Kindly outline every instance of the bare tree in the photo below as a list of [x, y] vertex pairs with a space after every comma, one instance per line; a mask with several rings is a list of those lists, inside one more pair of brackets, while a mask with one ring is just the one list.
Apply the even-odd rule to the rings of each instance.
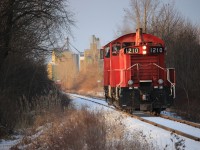
[[0, 12], [0, 24], [2, 28], [0, 30], [0, 35], [1, 46], [0, 44], [1, 59], [3, 60], [7, 57], [9, 53], [21, 53], [27, 55], [33, 54], [38, 56], [44, 52], [48, 51], [50, 46], [56, 42], [56, 38], [58, 38], [58, 33], [62, 33], [62, 31], [70, 33], [70, 27], [74, 24], [72, 12], [69, 9], [67, 0], [42, 0], [38, 1], [32, 0], [1, 0], [0, 5], [1, 3]]
[[200, 61], [199, 59], [200, 53], [200, 49], [198, 32], [198, 28], [190, 23], [191, 22], [185, 22], [179, 30], [174, 40], [174, 46], [173, 44], [174, 50], [173, 48], [175, 54], [174, 58], [174, 64], [176, 68], [177, 76], [177, 86], [183, 90], [185, 94], [185, 97], [187, 101], [187, 105], [188, 109], [189, 110], [194, 103], [199, 97], [199, 94], [200, 86], [198, 82], [196, 82], [200, 80], [199, 75], [200, 68], [199, 65]]
[[130, 0], [130, 9], [125, 10], [126, 16], [132, 23], [135, 23], [137, 29], [138, 28], [143, 28], [145, 33], [146, 32], [148, 31], [149, 22], [150, 24], [152, 19], [153, 18], [155, 13], [157, 10], [160, 3], [159, 0]]
[[177, 33], [177, 32], [181, 27], [184, 21], [182, 17], [178, 11], [174, 8], [174, 4], [173, 3], [171, 4], [163, 4], [161, 8], [160, 8], [158, 12], [153, 18], [150, 25], [150, 31], [154, 34], [156, 34], [166, 41], [171, 37], [173, 37], [173, 35]]
[[[52, 102], [51, 99], [52, 94], [48, 91], [53, 91], [54, 95], [57, 95], [55, 91], [57, 90], [52, 82], [47, 77], [46, 66], [43, 59], [45, 54], [51, 53], [51, 50], [58, 38], [62, 36], [62, 32], [70, 34], [72, 24], [74, 26], [73, 14], [69, 9], [68, 4], [68, 0], [1, 0], [0, 4], [0, 74], [0, 125], [12, 130], [16, 125], [22, 123], [19, 121], [28, 121], [22, 118], [23, 114], [30, 115], [30, 111], [35, 111], [38, 106], [45, 106], [45, 105], [60, 106], [55, 99], [60, 99], [58, 95]], [[41, 100], [45, 104], [43, 105], [41, 105]]]
[[174, 4], [173, 3], [171, 4], [166, 4], [162, 5], [162, 6], [158, 12], [158, 14], [156, 14], [154, 19], [152, 21], [150, 29], [150, 33], [151, 33], [158, 36], [164, 40], [167, 48], [167, 56], [166, 56], [168, 67], [174, 67], [174, 57], [176, 56], [174, 48], [175, 44], [174, 40], [179, 33], [179, 32], [183, 27], [183, 25], [185, 21], [179, 12], [174, 8]]

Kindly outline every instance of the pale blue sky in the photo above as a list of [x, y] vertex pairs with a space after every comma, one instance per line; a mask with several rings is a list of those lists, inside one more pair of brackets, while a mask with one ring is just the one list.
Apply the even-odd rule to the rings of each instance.
[[[71, 10], [75, 13], [76, 25], [77, 27], [73, 28], [73, 33], [74, 39], [70, 39], [70, 42], [80, 51], [84, 51], [84, 49], [88, 49], [89, 47], [91, 36], [94, 35], [100, 38], [101, 46], [102, 46], [112, 40], [113, 40], [116, 31], [118, 26], [122, 24], [120, 23], [123, 19], [124, 13], [124, 9], [130, 8], [129, 7], [129, 1], [131, 0], [81, 0], [69, 0]], [[196, 23], [200, 25], [200, 0], [173, 0], [175, 1], [175, 7], [181, 12], [184, 17], [188, 18], [194, 22], [192, 23]], [[172, 0], [161, 0], [164, 2], [170, 1], [174, 1]]]

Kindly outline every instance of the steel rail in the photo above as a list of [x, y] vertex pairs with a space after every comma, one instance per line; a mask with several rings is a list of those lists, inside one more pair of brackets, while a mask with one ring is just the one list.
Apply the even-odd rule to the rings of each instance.
[[184, 120], [178, 119], [168, 116], [162, 114], [158, 115], [163, 118], [167, 119], [181, 123], [186, 124], [193, 127], [198, 128], [200, 129], [200, 124], [199, 124], [192, 122]]
[[[200, 129], [200, 124], [188, 121], [179, 119], [165, 115], [161, 114], [157, 115], [162, 118], [174, 121], [188, 125], [193, 127], [198, 128]], [[153, 115], [149, 112], [144, 112], [142, 113], [147, 114], [153, 117], [155, 115]]]
[[[85, 98], [78, 96], [72, 95], [70, 96], [78, 98], [88, 101], [104, 106], [119, 112], [121, 112], [126, 115], [133, 118], [137, 119], [141, 121], [155, 126], [160, 128], [171, 132], [185, 137], [193, 140], [198, 141], [200, 142], [200, 137], [197, 137], [183, 132], [172, 128], [170, 128], [166, 126], [156, 123], [152, 121], [150, 121], [136, 115], [128, 113], [122, 110], [117, 109], [107, 105], [99, 103], [95, 101], [90, 100], [90, 99]], [[167, 117], [164, 119], [168, 119]]]

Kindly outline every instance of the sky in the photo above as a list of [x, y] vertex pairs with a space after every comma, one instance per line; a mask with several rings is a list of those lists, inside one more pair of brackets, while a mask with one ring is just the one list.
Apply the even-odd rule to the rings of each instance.
[[[80, 51], [84, 52], [84, 50], [89, 48], [92, 35], [94, 35], [99, 38], [100, 38], [100, 45], [102, 46], [113, 40], [116, 34], [116, 32], [118, 28], [123, 20], [124, 14], [125, 16], [124, 10], [129, 8], [130, 0], [81, 0], [83, 1], [77, 0], [69, 0], [69, 3], [71, 11], [73, 11], [76, 23], [76, 27], [72, 27], [72, 33], [74, 37], [70, 37], [70, 43]], [[199, 8], [200, 4], [200, 0], [162, 0], [160, 1], [166, 2], [171, 1], [175, 1], [175, 7], [184, 17], [189, 19], [195, 24], [200, 24], [200, 10]]]

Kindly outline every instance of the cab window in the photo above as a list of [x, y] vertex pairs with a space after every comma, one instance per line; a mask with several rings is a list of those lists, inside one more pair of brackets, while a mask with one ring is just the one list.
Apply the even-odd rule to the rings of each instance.
[[110, 47], [109, 46], [105, 48], [105, 56], [106, 58], [110, 58]]
[[114, 56], [118, 55], [121, 48], [121, 43], [118, 42], [112, 45], [112, 55]]
[[122, 48], [127, 47], [135, 46], [135, 42], [125, 42], [122, 44]]

